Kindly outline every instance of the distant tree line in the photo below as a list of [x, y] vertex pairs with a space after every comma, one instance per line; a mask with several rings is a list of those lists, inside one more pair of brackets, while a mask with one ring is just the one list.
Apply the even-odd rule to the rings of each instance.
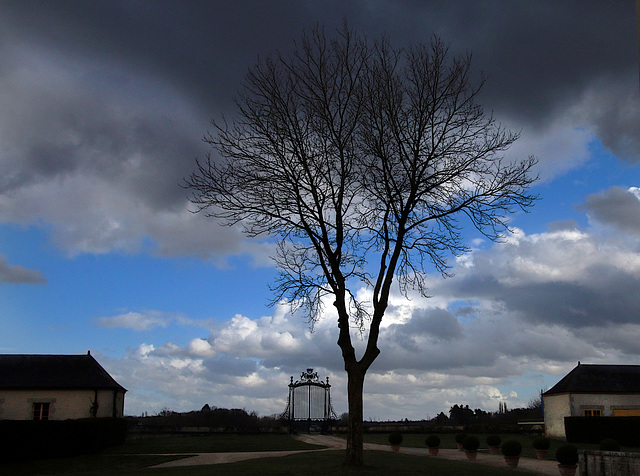
[[508, 409], [506, 403], [500, 402], [498, 412], [488, 412], [481, 409], [471, 409], [468, 405], [456, 404], [450, 407], [449, 416], [442, 412], [432, 419], [431, 421], [443, 426], [448, 425], [464, 425], [496, 423], [494, 424], [513, 423], [520, 421], [538, 421], [543, 419], [541, 399], [537, 398], [530, 401], [527, 407]]
[[199, 411], [179, 412], [172, 411], [166, 407], [162, 409], [154, 416], [132, 417], [137, 423], [149, 426], [176, 427], [200, 427], [219, 428], [228, 431], [255, 431], [259, 428], [281, 426], [280, 415], [265, 416], [261, 417], [254, 411], [248, 412], [244, 409], [229, 409], [212, 406], [205, 404]]
[[[151, 426], [178, 427], [204, 427], [224, 429], [226, 431], [255, 431], [259, 428], [275, 428], [284, 425], [280, 415], [260, 416], [254, 411], [248, 412], [244, 409], [227, 409], [205, 404], [201, 409], [187, 412], [178, 412], [172, 411], [166, 407], [162, 409], [153, 416], [144, 415], [131, 418], [141, 424]], [[485, 426], [514, 424], [519, 421], [538, 421], [543, 419], [541, 399], [539, 397], [530, 401], [526, 407], [509, 409], [506, 403], [500, 402], [498, 412], [489, 412], [478, 408], [474, 409], [464, 404], [455, 404], [449, 408], [448, 417], [444, 412], [440, 412], [436, 417], [420, 422], [440, 426], [467, 426], [474, 425]], [[348, 413], [343, 413], [335, 424], [339, 426], [346, 426], [348, 418]], [[402, 422], [409, 423], [406, 417]]]

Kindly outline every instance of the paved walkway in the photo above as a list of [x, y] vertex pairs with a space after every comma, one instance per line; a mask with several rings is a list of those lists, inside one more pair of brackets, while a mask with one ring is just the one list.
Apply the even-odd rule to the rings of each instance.
[[[325, 448], [313, 450], [283, 451], [222, 453], [203, 453], [194, 456], [190, 454], [185, 458], [156, 465], [151, 468], [160, 468], [184, 466], [209, 465], [236, 462], [251, 459], [274, 457], [279, 457], [312, 451], [322, 451], [346, 448], [346, 441], [342, 438], [328, 435], [308, 434], [302, 434], [295, 437], [306, 443], [322, 446]], [[529, 458], [520, 458], [518, 469], [541, 475], [558, 475], [557, 461], [541, 460]], [[428, 456], [430, 458], [439, 458], [453, 460], [467, 460], [465, 452], [452, 449], [440, 449], [437, 457], [430, 456], [426, 448], [401, 447], [399, 452], [403, 454]], [[507, 468], [502, 455], [492, 455], [479, 451], [475, 463], [484, 465]], [[367, 450], [392, 451], [389, 445], [384, 445], [365, 443], [363, 447]]]

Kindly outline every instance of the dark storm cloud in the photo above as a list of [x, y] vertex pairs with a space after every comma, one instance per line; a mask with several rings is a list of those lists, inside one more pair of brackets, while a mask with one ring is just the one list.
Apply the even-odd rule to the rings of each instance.
[[418, 335], [422, 333], [427, 332], [436, 339], [450, 340], [460, 336], [462, 331], [459, 323], [455, 316], [449, 312], [443, 309], [417, 309], [413, 311], [411, 319], [400, 327], [400, 331], [398, 337], [409, 339], [413, 335]]
[[9, 284], [43, 284], [47, 282], [46, 278], [44, 276], [40, 271], [32, 270], [26, 268], [18, 265], [10, 265], [4, 256], [0, 256], [0, 284], [6, 283]]
[[[489, 76], [487, 87], [491, 95], [491, 104], [497, 109], [507, 108], [513, 115], [522, 115], [536, 123], [540, 123], [578, 98], [583, 90], [592, 80], [610, 72], [634, 74], [635, 68], [632, 59], [637, 48], [632, 38], [636, 28], [630, 1], [625, 10], [623, 2], [618, 3], [618, 9], [604, 2], [563, 2], [543, 1], [539, 2], [499, 2], [492, 7], [476, 11], [473, 21], [466, 31], [478, 42], [469, 44], [477, 60]], [[610, 34], [614, 30], [622, 34], [618, 36]], [[627, 37], [628, 43], [619, 40]]]
[[613, 187], [598, 194], [587, 195], [585, 203], [580, 208], [586, 211], [591, 218], [601, 223], [613, 226], [621, 230], [632, 233], [635, 235], [640, 235], [640, 201], [637, 195], [630, 190], [619, 187]]
[[433, 294], [453, 296], [457, 299], [490, 302], [499, 309], [498, 313], [536, 325], [558, 325], [575, 331], [589, 327], [608, 327], [614, 324], [635, 324], [639, 323], [636, 311], [640, 306], [640, 295], [636, 292], [640, 285], [640, 263], [636, 252], [615, 246], [614, 242], [600, 241], [594, 237], [574, 231], [565, 230], [531, 237], [521, 237], [517, 242], [498, 245], [489, 251], [477, 252], [474, 257], [474, 266], [470, 269], [456, 268], [456, 278], [434, 284]]
[[[54, 4], [46, 2], [15, 2], [5, 6], [5, 21], [10, 28], [8, 32], [30, 45], [51, 47], [63, 54], [88, 60], [98, 57], [102, 61], [115, 64], [142, 74], [161, 77], [183, 92], [204, 100], [203, 109], [220, 102], [230, 104], [230, 95], [236, 88], [247, 67], [254, 62], [259, 54], [265, 54], [278, 47], [287, 46], [305, 23], [305, 8], [298, 2], [282, 2], [278, 4], [267, 2], [180, 1], [150, 2], [106, 1], [61, 1]], [[216, 111], [208, 110], [208, 115]]]
[[589, 271], [593, 280], [593, 286], [568, 283], [547, 283], [518, 286], [502, 289], [502, 293], [493, 293], [493, 298], [504, 303], [511, 312], [525, 314], [530, 321], [561, 324], [570, 328], [575, 329], [589, 326], [602, 327], [613, 324], [638, 323], [638, 317], [635, 311], [640, 305], [640, 298], [635, 291], [640, 287], [640, 281], [637, 277], [626, 274], [603, 265]]
[[[622, 157], [636, 163], [640, 158], [640, 129], [634, 126], [640, 121], [640, 98], [638, 91], [637, 37], [633, 2], [567, 1], [515, 2], [476, 2], [476, 8], [456, 2], [457, 9], [444, 23], [458, 29], [450, 29], [450, 40], [458, 49], [467, 48], [473, 52], [474, 64], [485, 72], [488, 79], [483, 97], [487, 106], [496, 111], [499, 117], [510, 117], [525, 130], [542, 129], [553, 123], [555, 118], [573, 114], [583, 127], [593, 128], [607, 148]], [[473, 15], [463, 15], [466, 9]]]
[[65, 54], [115, 62], [142, 73], [160, 76], [187, 94], [197, 96], [207, 114], [214, 114], [221, 101], [228, 104], [245, 71], [257, 58], [278, 49], [288, 49], [304, 27], [308, 28], [319, 22], [331, 30], [345, 19], [372, 38], [384, 33], [400, 45], [426, 40], [435, 32], [451, 43], [455, 52], [472, 51], [476, 68], [488, 74], [487, 101], [490, 107], [506, 111], [539, 124], [580, 97], [586, 87], [597, 79], [623, 74], [637, 79], [637, 41], [633, 2], [569, 1], [514, 2], [506, 0], [488, 1], [340, 2], [336, 1], [234, 2], [209, 1], [153, 2], [14, 2], [6, 6], [5, 18], [10, 34], [35, 45], [53, 47]]
[[[473, 70], [489, 75], [482, 101], [511, 127], [525, 131], [545, 131], [550, 124], [569, 122], [567, 127], [596, 131], [607, 147], [632, 162], [640, 157], [639, 110], [637, 98], [637, 44], [633, 2], [569, 1], [514, 2], [510, 1], [300, 1], [261, 2], [191, 1], [105, 1], [11, 1], [0, 4], [0, 121], [0, 193], [4, 192], [9, 203], [0, 221], [47, 222], [60, 230], [83, 229], [84, 237], [67, 234], [57, 240], [71, 248], [80, 243], [101, 243], [96, 229], [77, 227], [70, 216], [89, 221], [96, 204], [87, 199], [84, 209], [77, 201], [51, 197], [61, 203], [76, 203], [74, 213], [51, 212], [38, 205], [11, 203], [11, 197], [39, 196], [38, 189], [64, 179], [68, 191], [78, 188], [76, 183], [96, 181], [96, 196], [126, 196], [124, 202], [144, 204], [145, 217], [132, 217], [131, 207], [124, 211], [115, 200], [101, 200], [101, 215], [116, 223], [128, 242], [148, 234], [165, 254], [190, 248], [175, 241], [178, 233], [166, 224], [184, 225], [181, 220], [153, 215], [157, 212], [178, 214], [184, 211], [186, 192], [177, 185], [206, 151], [200, 139], [206, 132], [210, 118], [233, 113], [233, 99], [249, 66], [275, 50], [288, 51], [303, 29], [323, 24], [330, 33], [344, 21], [372, 39], [386, 34], [398, 46], [428, 40], [434, 32], [451, 44], [452, 53], [473, 52]], [[222, 230], [201, 246], [222, 253], [228, 252], [232, 236]], [[104, 251], [118, 241], [115, 235], [99, 246], [81, 248], [81, 252]], [[558, 151], [560, 138], [552, 138], [550, 148]], [[573, 163], [569, 153], [562, 160]], [[140, 226], [125, 226], [131, 220]]]

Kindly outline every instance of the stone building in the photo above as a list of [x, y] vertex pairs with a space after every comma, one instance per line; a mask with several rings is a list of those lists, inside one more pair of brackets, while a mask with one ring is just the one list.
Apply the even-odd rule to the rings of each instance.
[[89, 353], [85, 355], [34, 355], [4, 354], [0, 355], [0, 420], [61, 420], [99, 417], [123, 417], [125, 388], [118, 384]]
[[640, 416], [640, 365], [605, 365], [583, 364], [579, 362], [577, 366], [554, 386], [542, 395], [545, 426], [546, 435], [553, 438], [566, 438], [564, 417], [576, 416], [597, 417]]

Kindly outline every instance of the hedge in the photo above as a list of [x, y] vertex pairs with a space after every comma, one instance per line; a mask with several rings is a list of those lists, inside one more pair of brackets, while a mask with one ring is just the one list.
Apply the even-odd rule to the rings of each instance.
[[93, 453], [107, 447], [121, 444], [125, 441], [127, 424], [124, 419], [110, 418], [95, 418], [90, 419], [55, 421], [26, 421], [4, 420], [0, 421], [0, 458], [5, 461], [27, 460]]
[[640, 417], [565, 417], [565, 428], [567, 441], [573, 443], [588, 443], [599, 444], [602, 439], [609, 438], [614, 439], [620, 444], [626, 446], [640, 446]]

